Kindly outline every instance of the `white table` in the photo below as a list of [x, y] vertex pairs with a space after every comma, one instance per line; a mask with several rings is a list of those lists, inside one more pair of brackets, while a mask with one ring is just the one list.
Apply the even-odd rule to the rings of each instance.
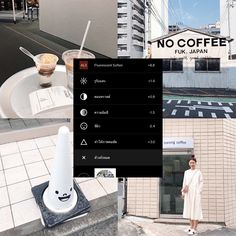
[[[35, 116], [32, 115], [29, 98], [29, 94], [34, 91], [41, 89], [39, 84], [38, 73], [36, 67], [32, 67], [21, 71], [13, 75], [8, 79], [5, 82], [0, 88], [0, 117], [5, 118], [72, 118], [72, 113], [73, 109], [72, 106], [69, 106], [61, 108], [55, 108], [49, 111], [40, 113]], [[54, 73], [52, 76], [52, 86], [59, 86], [59, 85], [67, 87], [66, 70], [64, 65], [57, 65]]]

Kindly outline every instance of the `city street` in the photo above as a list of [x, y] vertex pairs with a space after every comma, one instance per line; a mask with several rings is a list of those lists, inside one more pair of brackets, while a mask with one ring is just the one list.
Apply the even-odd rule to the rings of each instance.
[[189, 100], [193, 98], [189, 98], [188, 100], [186, 99], [164, 99], [163, 102], [163, 117], [166, 118], [236, 118], [236, 102], [221, 102], [213, 101], [212, 102], [210, 98], [207, 99], [210, 101], [201, 101]]

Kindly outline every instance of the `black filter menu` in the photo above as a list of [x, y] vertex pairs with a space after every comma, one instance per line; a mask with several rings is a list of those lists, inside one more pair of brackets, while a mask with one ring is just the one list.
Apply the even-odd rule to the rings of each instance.
[[93, 177], [96, 169], [115, 169], [117, 177], [162, 177], [162, 61], [158, 59], [74, 59], [74, 176], [79, 177], [88, 176]]

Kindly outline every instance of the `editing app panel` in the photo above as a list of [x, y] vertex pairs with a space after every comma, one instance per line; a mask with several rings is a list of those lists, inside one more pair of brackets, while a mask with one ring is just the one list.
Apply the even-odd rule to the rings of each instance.
[[74, 173], [75, 176], [94, 176], [94, 169], [111, 168], [116, 169], [116, 176], [162, 176], [162, 61], [157, 59], [132, 59], [128, 60], [114, 59], [75, 59], [74, 64]]

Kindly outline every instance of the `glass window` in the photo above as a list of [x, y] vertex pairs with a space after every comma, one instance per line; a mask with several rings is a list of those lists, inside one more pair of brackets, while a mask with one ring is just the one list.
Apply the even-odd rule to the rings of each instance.
[[181, 197], [181, 193], [182, 183], [184, 175], [184, 171], [188, 169], [189, 169], [188, 164], [188, 159], [189, 159], [191, 155], [186, 153], [180, 154], [176, 154], [166, 155], [164, 152], [163, 159], [163, 178], [162, 178], [160, 183], [161, 189], [160, 193], [161, 201], [161, 205], [160, 203], [161, 208], [160, 210], [161, 214], [175, 214], [179, 215], [183, 213], [183, 201]]
[[172, 71], [174, 72], [179, 71], [183, 71], [183, 59], [163, 59], [163, 71]]
[[195, 59], [195, 71], [220, 71], [220, 59], [218, 58], [202, 58], [198, 59]]
[[208, 71], [220, 71], [220, 59], [213, 59], [209, 58], [208, 61]]

